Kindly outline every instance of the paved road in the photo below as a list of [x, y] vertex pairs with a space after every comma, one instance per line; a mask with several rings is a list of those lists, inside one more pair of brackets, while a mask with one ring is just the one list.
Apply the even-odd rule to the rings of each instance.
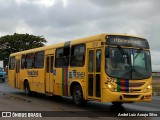
[[[74, 116], [76, 117], [70, 117], [64, 118], [70, 120], [75, 118], [78, 119], [82, 119], [82, 117], [77, 117], [80, 116], [85, 116], [84, 118], [88, 120], [93, 119], [104, 119], [106, 120], [106, 116], [110, 116], [111, 117], [116, 112], [122, 112], [145, 111], [155, 111], [160, 111], [160, 97], [158, 96], [154, 96], [152, 102], [146, 103], [142, 103], [124, 104], [124, 105], [120, 107], [116, 107], [114, 106], [110, 103], [104, 103], [90, 102], [89, 101], [85, 107], [81, 107], [75, 106], [72, 102], [70, 98], [67, 98], [63, 97], [62, 100], [55, 100], [42, 94], [37, 94], [34, 96], [25, 96], [24, 91], [15, 89], [8, 86], [7, 83], [0, 83], [0, 111], [61, 111], [59, 112], [54, 112], [54, 115], [59, 117], [55, 117], [54, 119], [60, 119], [60, 117], [65, 117], [66, 113], [68, 115]], [[110, 119], [128, 119], [128, 117], [113, 117]], [[145, 119], [149, 120], [152, 119], [156, 119], [158, 118], [148, 117], [145, 118], [139, 117], [139, 119]], [[102, 112], [96, 112], [98, 111], [104, 111]], [[75, 112], [75, 111], [79, 111], [80, 112]], [[131, 118], [129, 119], [133, 119], [133, 117]], [[64, 112], [68, 111], [67, 113]]]

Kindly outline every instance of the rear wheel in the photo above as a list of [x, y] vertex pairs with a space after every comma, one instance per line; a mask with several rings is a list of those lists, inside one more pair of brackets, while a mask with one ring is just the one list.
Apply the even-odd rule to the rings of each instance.
[[73, 102], [77, 105], [81, 106], [86, 104], [87, 102], [87, 101], [83, 99], [83, 95], [82, 88], [78, 85], [76, 85], [73, 90], [72, 96], [73, 98]]
[[25, 81], [24, 87], [25, 93], [26, 95], [30, 95], [31, 93], [29, 85], [29, 84], [28, 80], [26, 83]]

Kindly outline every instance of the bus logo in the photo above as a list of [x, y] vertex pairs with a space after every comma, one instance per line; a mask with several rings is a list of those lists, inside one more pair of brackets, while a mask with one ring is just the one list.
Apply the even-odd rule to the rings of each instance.
[[32, 70], [34, 71], [27, 71], [28, 75], [28, 76], [33, 77], [34, 77], [38, 76], [38, 71], [36, 71]]
[[133, 93], [133, 89], [131, 87], [129, 91], [131, 92], [129, 93]]

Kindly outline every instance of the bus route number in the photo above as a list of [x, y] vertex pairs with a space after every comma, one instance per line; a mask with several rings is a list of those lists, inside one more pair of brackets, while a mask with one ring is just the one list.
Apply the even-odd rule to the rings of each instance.
[[92, 45], [92, 47], [97, 47], [98, 46], [98, 42], [93, 42]]

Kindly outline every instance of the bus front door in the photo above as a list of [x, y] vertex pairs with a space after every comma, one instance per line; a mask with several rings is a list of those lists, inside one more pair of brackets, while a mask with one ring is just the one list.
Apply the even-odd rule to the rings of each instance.
[[49, 93], [54, 94], [54, 84], [53, 71], [54, 57], [53, 55], [49, 55], [47, 56], [46, 57], [46, 78], [45, 87], [46, 93]]
[[101, 99], [101, 50], [100, 48], [96, 48], [94, 49], [89, 49], [88, 52], [88, 59], [89, 57], [88, 62], [88, 98], [91, 99], [97, 99], [97, 100]]
[[19, 84], [20, 74], [20, 60], [16, 60], [16, 70], [15, 83], [14, 81], [15, 85], [15, 88], [19, 88]]

